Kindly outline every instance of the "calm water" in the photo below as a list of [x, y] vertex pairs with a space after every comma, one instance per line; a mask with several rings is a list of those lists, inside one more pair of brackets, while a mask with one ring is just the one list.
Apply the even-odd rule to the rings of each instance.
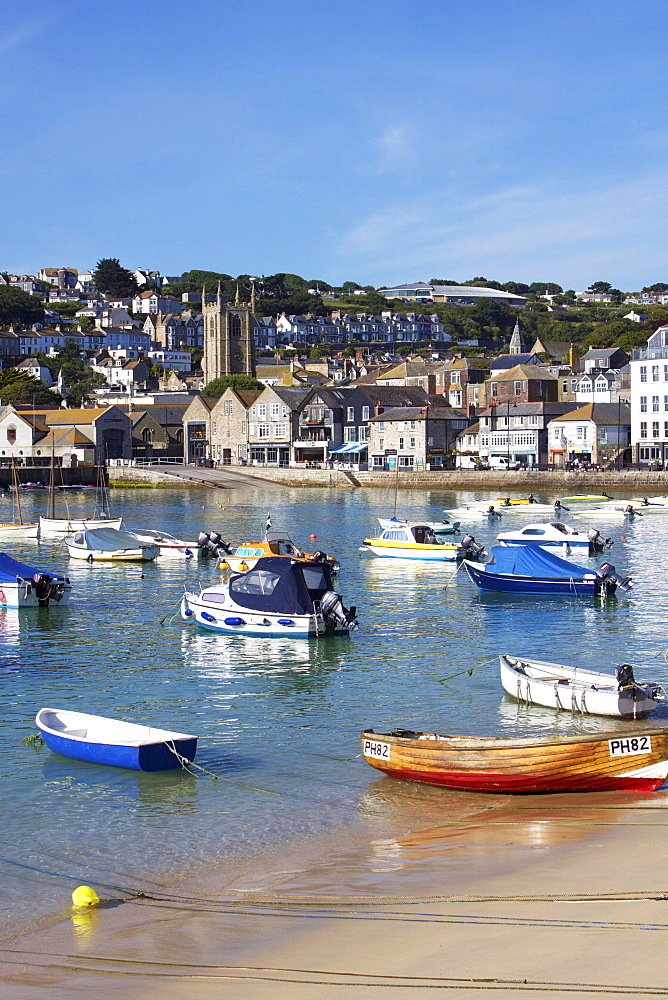
[[[667, 516], [646, 516], [632, 525], [601, 521], [601, 531], [616, 540], [611, 554], [583, 562], [612, 561], [635, 581], [633, 596], [603, 603], [577, 597], [548, 601], [480, 595], [461, 570], [373, 557], [358, 550], [363, 538], [376, 532], [376, 515], [389, 512], [392, 498], [383, 490], [253, 490], [233, 492], [194, 489], [114, 490], [114, 511], [133, 527], [161, 527], [187, 539], [214, 527], [233, 543], [261, 538], [268, 510], [275, 528], [286, 528], [294, 540], [337, 554], [343, 567], [338, 583], [346, 604], [357, 604], [361, 627], [351, 638], [315, 642], [229, 638], [202, 632], [174, 618], [184, 585], [217, 581], [216, 562], [165, 560], [145, 566], [106, 566], [69, 561], [63, 545], [53, 541], [5, 546], [11, 554], [41, 567], [66, 568], [75, 586], [69, 611], [6, 612], [1, 618], [0, 692], [3, 724], [0, 750], [3, 802], [1, 931], [13, 931], [67, 904], [74, 884], [87, 881], [143, 891], [186, 884], [193, 893], [251, 886], [256, 873], [291, 855], [307, 857], [370, 838], [382, 843], [403, 831], [439, 822], [445, 808], [465, 810], [478, 798], [384, 779], [357, 758], [360, 728], [401, 726], [486, 735], [612, 728], [616, 723], [521, 708], [502, 696], [495, 657], [503, 650], [606, 669], [624, 660], [643, 666], [637, 673], [668, 685], [665, 620]], [[34, 714], [44, 705], [92, 712], [199, 734], [198, 764], [232, 782], [179, 772], [143, 774], [76, 763], [21, 742], [35, 731]], [[441, 518], [443, 509], [471, 496], [434, 490], [399, 494], [399, 509], [408, 515]], [[25, 497], [25, 517], [46, 508], [46, 495]], [[91, 497], [69, 495], [70, 511], [90, 509]], [[472, 528], [480, 539], [491, 543], [493, 530], [476, 522]], [[527, 518], [506, 516], [503, 527], [527, 523]], [[668, 712], [652, 717], [657, 724], [667, 724]]]

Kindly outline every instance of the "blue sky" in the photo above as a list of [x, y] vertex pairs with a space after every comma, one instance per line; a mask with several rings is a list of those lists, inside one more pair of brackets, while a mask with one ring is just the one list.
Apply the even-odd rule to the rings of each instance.
[[334, 0], [329, 4], [292, 0], [270, 2], [91, 0], [3, 0], [0, 45], [0, 269], [31, 274], [42, 266], [93, 266], [101, 256], [118, 256], [126, 267], [147, 266], [172, 275], [193, 267], [237, 274], [288, 271], [338, 284], [347, 279], [376, 285], [433, 278], [553, 281], [580, 290], [595, 280], [607, 280], [627, 291], [668, 277], [668, 117], [666, 113], [668, 5], [662, 0], [422, 0]]

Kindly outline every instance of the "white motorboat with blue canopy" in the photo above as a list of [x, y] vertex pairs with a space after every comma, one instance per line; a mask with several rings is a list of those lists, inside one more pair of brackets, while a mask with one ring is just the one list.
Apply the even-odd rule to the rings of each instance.
[[71, 589], [70, 579], [63, 575], [31, 567], [16, 560], [4, 553], [0, 553], [0, 608], [22, 608], [64, 607], [68, 605]]
[[603, 551], [612, 545], [611, 539], [602, 537], [598, 529], [592, 528], [587, 531], [580, 531], [561, 522], [542, 523], [530, 524], [514, 531], [504, 531], [497, 536], [497, 540], [503, 545], [536, 545], [545, 548], [561, 548], [567, 551], [572, 549], [585, 550], [591, 555]]
[[464, 564], [469, 577], [481, 590], [533, 595], [606, 596], [614, 594], [618, 588], [627, 591], [631, 589], [630, 579], [620, 576], [613, 565], [606, 563], [594, 570], [579, 566], [557, 556], [549, 550], [534, 545], [508, 546], [497, 545], [492, 547], [489, 561], [483, 566], [465, 559]]
[[567, 711], [606, 716], [638, 718], [653, 712], [659, 703], [666, 700], [665, 691], [655, 682], [636, 682], [631, 664], [617, 666], [615, 675], [543, 661], [503, 654], [499, 657], [501, 682], [505, 692], [519, 702]]
[[153, 542], [143, 542], [136, 535], [110, 528], [96, 528], [76, 532], [73, 537], [66, 539], [66, 544], [71, 557], [91, 562], [98, 561], [153, 561], [159, 554], [159, 546]]
[[356, 608], [345, 609], [340, 594], [334, 591], [330, 569], [326, 563], [310, 563], [279, 556], [261, 558], [255, 567], [244, 573], [232, 576], [228, 582], [201, 589], [199, 593], [185, 592], [181, 604], [181, 616], [185, 621], [192, 622], [212, 631], [233, 635], [306, 638], [348, 634], [356, 627]]

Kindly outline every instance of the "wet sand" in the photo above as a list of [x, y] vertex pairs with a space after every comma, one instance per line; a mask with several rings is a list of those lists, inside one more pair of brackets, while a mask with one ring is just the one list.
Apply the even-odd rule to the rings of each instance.
[[[647, 795], [626, 793], [489, 798], [485, 807], [477, 796], [473, 813], [459, 792], [443, 799], [453, 805], [453, 820], [393, 838], [349, 845], [303, 862], [290, 857], [223, 886], [211, 872], [209, 901], [193, 902], [185, 889], [168, 899], [109, 900], [95, 909], [67, 909], [50, 928], [4, 941], [0, 946], [0, 997], [15, 1000], [122, 997], [131, 1000], [206, 1000], [221, 997], [249, 1000], [306, 1000], [379, 996], [397, 1000], [445, 995], [456, 997], [667, 996], [664, 950], [668, 916], [668, 794], [661, 792]], [[379, 795], [397, 785], [384, 778]]]

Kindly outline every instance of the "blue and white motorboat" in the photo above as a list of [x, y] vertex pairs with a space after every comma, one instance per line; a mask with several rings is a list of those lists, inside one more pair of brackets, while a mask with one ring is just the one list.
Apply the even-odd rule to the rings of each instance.
[[612, 545], [611, 539], [602, 537], [598, 529], [592, 528], [585, 532], [581, 532], [561, 522], [542, 523], [530, 524], [514, 531], [504, 531], [497, 536], [498, 541], [503, 545], [532, 545], [544, 548], [561, 548], [566, 555], [570, 550], [587, 550], [588, 554], [593, 555], [601, 552]]
[[60, 709], [42, 708], [37, 714], [35, 721], [45, 743], [52, 751], [78, 760], [142, 771], [158, 771], [178, 768], [195, 759], [198, 737], [185, 734], [100, 716]]
[[464, 564], [470, 578], [481, 590], [520, 594], [585, 596], [606, 596], [614, 594], [617, 589], [628, 591], [632, 586], [629, 578], [625, 578], [616, 573], [615, 567], [607, 563], [593, 571], [560, 558], [548, 550], [535, 545], [505, 546], [492, 546], [490, 560], [484, 566], [465, 559]]
[[233, 635], [315, 638], [320, 636], [349, 634], [356, 626], [356, 607], [346, 609], [339, 594], [333, 590], [331, 571], [326, 563], [317, 562], [311, 563], [276, 556], [261, 559], [256, 566], [246, 572], [232, 576], [228, 582], [201, 589], [198, 594], [186, 592], [181, 601], [181, 616], [185, 621], [192, 622], [212, 631]]
[[71, 589], [70, 579], [62, 575], [31, 567], [21, 563], [4, 553], [0, 553], [0, 608], [25, 608], [64, 607], [68, 605]]

